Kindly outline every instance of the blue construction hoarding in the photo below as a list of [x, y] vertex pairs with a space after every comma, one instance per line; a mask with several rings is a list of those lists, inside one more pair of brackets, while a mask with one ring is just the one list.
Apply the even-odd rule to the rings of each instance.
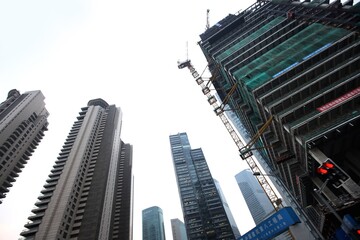
[[358, 232], [360, 229], [360, 223], [350, 214], [345, 214], [343, 217], [341, 227], [337, 229], [336, 230], [334, 238], [334, 240], [345, 240], [360, 239], [360, 232]]
[[294, 211], [291, 207], [284, 207], [263, 221], [254, 228], [236, 240], [264, 240], [271, 239], [282, 233], [287, 230], [290, 226], [300, 222], [300, 220]]

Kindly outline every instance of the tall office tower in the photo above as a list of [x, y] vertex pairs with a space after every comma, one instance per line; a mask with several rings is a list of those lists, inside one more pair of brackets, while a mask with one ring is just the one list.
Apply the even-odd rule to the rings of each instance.
[[219, 181], [215, 179], [213, 179], [218, 192], [222, 201], [222, 203], [223, 205], [229, 220], [229, 222], [233, 231], [234, 235], [236, 239], [241, 236], [241, 235], [236, 223], [229, 206], [226, 200], [225, 195], [224, 195], [220, 185]]
[[44, 97], [41, 91], [31, 91], [21, 94], [18, 90], [14, 89], [9, 91], [7, 99], [0, 104], [0, 204], [5, 196], [18, 174], [27, 162], [39, 143], [43, 137], [48, 125], [47, 119], [49, 115], [45, 107]]
[[[261, 153], [271, 171], [277, 175], [281, 187], [291, 199], [291, 206], [297, 210], [303, 223], [307, 224], [315, 238], [331, 239], [337, 230], [341, 231], [341, 220], [347, 212], [354, 218], [360, 217], [360, 188], [358, 184], [360, 180], [360, 132], [360, 25], [360, 2], [354, 5], [354, 1], [326, 1], [320, 0], [298, 1], [280, 0], [276, 1], [265, 0], [257, 1], [246, 9], [235, 14], [230, 14], [200, 35], [200, 46], [208, 62], [209, 69], [213, 76], [212, 82], [221, 101], [227, 103], [253, 137], [265, 122], [271, 122], [253, 147], [267, 146]], [[330, 166], [332, 174], [327, 175], [322, 169]], [[250, 152], [242, 152], [242, 158], [248, 158]]]
[[[269, 217], [275, 212], [274, 207], [267, 196], [256, 178], [253, 174], [251, 170], [246, 169], [235, 175], [235, 178], [246, 203], [256, 225], [258, 225]], [[285, 232], [272, 239], [282, 240], [289, 239], [293, 239], [289, 232]]]
[[229, 220], [224, 207], [222, 203], [220, 195], [217, 190], [201, 148], [192, 150], [186, 133], [179, 133], [174, 135], [170, 135], [170, 142], [174, 167], [175, 171], [186, 230], [188, 239], [194, 240], [221, 239], [235, 239]]
[[270, 214], [275, 210], [269, 199], [260, 185], [255, 176], [253, 176], [252, 171], [248, 169], [242, 171], [235, 175], [236, 180], [247, 205], [256, 225], [260, 223]]
[[143, 236], [143, 240], [165, 240], [165, 230], [164, 226], [163, 213], [162, 209], [156, 206], [155, 206], [142, 210], [142, 222]]
[[173, 240], [188, 240], [186, 233], [186, 231], [185, 226], [183, 222], [177, 218], [175, 219], [171, 219], [171, 224], [172, 230]]
[[83, 107], [72, 127], [68, 136], [39, 197], [32, 215], [27, 219], [31, 221], [24, 226], [28, 229], [20, 234], [27, 239], [132, 239], [133, 203], [132, 149], [132, 145], [124, 143], [121, 139], [122, 114], [121, 109], [107, 103], [101, 99], [94, 99], [89, 101], [87, 107]]

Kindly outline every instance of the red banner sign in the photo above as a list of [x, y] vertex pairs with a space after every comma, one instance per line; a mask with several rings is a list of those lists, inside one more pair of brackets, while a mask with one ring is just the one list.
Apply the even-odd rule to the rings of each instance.
[[360, 87], [358, 87], [336, 99], [323, 105], [322, 106], [317, 108], [318, 111], [322, 112], [327, 110], [340, 104], [345, 101], [358, 95], [359, 93], [360, 95]]

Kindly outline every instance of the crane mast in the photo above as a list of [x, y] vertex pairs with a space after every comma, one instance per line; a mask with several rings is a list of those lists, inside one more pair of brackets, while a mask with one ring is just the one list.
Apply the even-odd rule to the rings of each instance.
[[[250, 156], [253, 154], [247, 154], [245, 157], [244, 154], [249, 152], [251, 146], [249, 144], [245, 145], [244, 144], [228, 120], [224, 112], [224, 108], [226, 103], [220, 105], [218, 104], [215, 96], [211, 94], [210, 88], [211, 80], [209, 80], [205, 85], [205, 81], [203, 79], [193, 66], [190, 60], [187, 60], [183, 62], [178, 62], [178, 68], [181, 69], [187, 67], [198, 85], [201, 87], [203, 94], [207, 97], [209, 104], [213, 106], [215, 114], [220, 117], [221, 120], [235, 143], [238, 148], [240, 152], [241, 157], [245, 160], [253, 173], [257, 173], [261, 172], [255, 160]], [[257, 175], [256, 176], [261, 186], [267, 195], [276, 210], [282, 205], [281, 199], [277, 195], [273, 190], [271, 186], [263, 174]], [[236, 87], [236, 83], [232, 88], [229, 93], [225, 99], [227, 99], [232, 94]], [[271, 120], [271, 119], [266, 122], [267, 127]]]

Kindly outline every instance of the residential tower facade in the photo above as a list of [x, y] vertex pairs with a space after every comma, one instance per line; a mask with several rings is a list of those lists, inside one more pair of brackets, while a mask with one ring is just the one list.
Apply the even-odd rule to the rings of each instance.
[[123, 142], [121, 138], [122, 114], [121, 109], [109, 104], [101, 99], [94, 99], [89, 101], [87, 106], [82, 108], [77, 119], [74, 123], [45, 185], [38, 200], [35, 204], [36, 208], [32, 210], [32, 215], [27, 219], [31, 221], [24, 226], [28, 229], [20, 234], [27, 239], [132, 239], [133, 203], [132, 147], [131, 145]]
[[45, 107], [44, 96], [41, 91], [29, 91], [21, 94], [18, 90], [14, 89], [9, 91], [7, 99], [0, 104], [0, 204], [5, 196], [12, 184], [19, 175], [19, 174], [42, 139], [46, 130], [47, 132], [48, 123], [47, 119], [49, 114]]

